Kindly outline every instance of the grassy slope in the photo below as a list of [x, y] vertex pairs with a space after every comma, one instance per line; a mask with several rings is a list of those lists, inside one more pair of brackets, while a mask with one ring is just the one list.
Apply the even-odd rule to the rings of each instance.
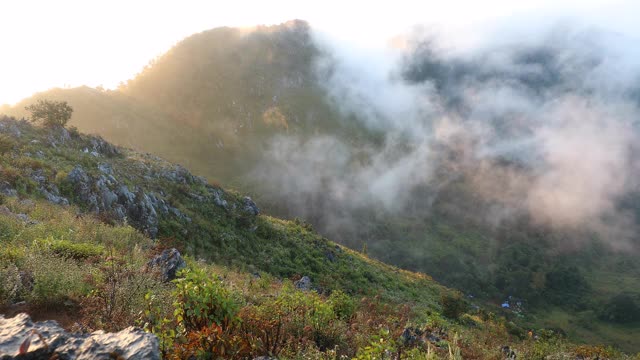
[[[3, 198], [8, 212], [0, 213], [1, 242], [0, 265], [4, 273], [3, 300], [8, 301], [24, 298], [32, 305], [29, 311], [63, 312], [81, 314], [88, 325], [97, 328], [117, 328], [131, 323], [144, 305], [143, 295], [149, 290], [157, 294], [169, 294], [171, 285], [161, 285], [148, 274], [138, 271], [159, 246], [176, 245], [193, 257], [213, 261], [217, 267], [193, 261], [190, 265], [225, 275], [227, 285], [245, 294], [244, 302], [249, 306], [254, 296], [267, 296], [271, 288], [277, 294], [281, 292], [278, 279], [295, 279], [303, 275], [310, 276], [314, 284], [327, 293], [340, 289], [355, 297], [376, 295], [384, 304], [411, 305], [411, 323], [446, 326], [452, 339], [454, 331], [461, 336], [460, 345], [466, 353], [484, 358], [495, 352], [500, 343], [515, 342], [522, 354], [536, 352], [543, 343], [521, 342], [507, 333], [509, 326], [502, 320], [485, 322], [476, 316], [462, 323], [451, 322], [436, 315], [441, 311], [440, 295], [449, 291], [425, 275], [404, 271], [369, 258], [362, 254], [337, 245], [313, 232], [307, 224], [282, 220], [263, 215], [248, 220], [234, 210], [227, 210], [215, 204], [194, 201], [192, 194], [202, 192], [207, 185], [196, 183], [187, 185], [148, 175], [174, 166], [156, 157], [124, 149], [119, 157], [97, 157], [83, 151], [91, 142], [91, 137], [76, 135], [63, 146], [52, 147], [47, 145], [51, 132], [20, 123], [21, 135], [0, 158], [0, 180], [7, 181], [19, 189], [21, 199]], [[163, 191], [168, 201], [193, 219], [189, 224], [176, 224], [172, 219], [161, 219], [159, 238], [155, 243], [127, 225], [108, 225], [91, 216], [76, 216], [82, 207], [62, 207], [43, 202], [29, 175], [37, 168], [44, 169], [49, 180], [64, 188], [65, 174], [79, 163], [92, 174], [100, 162], [112, 165], [114, 176], [123, 183], [135, 184], [147, 191]], [[126, 314], [107, 314], [101, 304], [101, 295], [108, 287], [113, 274], [120, 274], [118, 286], [126, 290], [119, 295], [127, 308]], [[29, 272], [34, 276], [34, 287], [19, 294], [10, 294], [9, 280], [16, 270]], [[254, 288], [252, 272], [264, 272], [268, 287]], [[224, 192], [224, 198], [231, 204], [240, 205], [241, 200], [238, 194]], [[549, 353], [567, 350], [569, 345], [564, 343], [548, 349]], [[15, 214], [26, 214], [32, 221], [21, 220]]]
[[160, 216], [159, 242], [171, 242], [188, 254], [251, 271], [265, 271], [279, 277], [310, 276], [316, 284], [328, 290], [339, 288], [354, 294], [375, 294], [379, 292], [406, 300], [418, 300], [425, 306], [436, 307], [437, 299], [443, 288], [426, 276], [401, 270], [373, 260], [334, 243], [313, 232], [308, 225], [293, 221], [287, 221], [262, 215], [248, 221], [232, 208], [241, 208], [241, 196], [231, 192], [223, 192], [225, 200], [229, 202], [231, 210], [225, 209], [211, 202], [194, 201], [194, 194], [205, 195], [207, 185], [202, 183], [183, 184], [175, 182], [154, 174], [173, 168], [173, 164], [151, 155], [124, 150], [122, 155], [111, 158], [94, 156], [82, 150], [90, 145], [90, 137], [79, 135], [64, 145], [56, 148], [48, 146], [48, 131], [24, 124], [20, 126], [22, 134], [11, 151], [2, 156], [0, 162], [0, 180], [9, 181], [25, 197], [42, 198], [29, 174], [42, 167], [50, 181], [65, 189], [65, 176], [79, 163], [90, 174], [98, 174], [97, 164], [110, 163], [115, 178], [121, 183], [138, 186], [148, 192], [165, 193], [165, 199], [193, 220], [189, 223], [181, 223], [168, 216]]

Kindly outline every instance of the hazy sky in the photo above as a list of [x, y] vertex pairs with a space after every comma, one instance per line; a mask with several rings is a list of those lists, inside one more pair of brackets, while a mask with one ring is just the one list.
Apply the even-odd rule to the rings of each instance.
[[525, 29], [567, 17], [634, 36], [640, 35], [636, 17], [640, 12], [640, 1], [570, 0], [555, 0], [413, 1], [400, 0], [386, 1], [309, 1], [293, 0], [249, 1], [245, 0], [215, 1], [116, 0], [102, 1], [80, 0], [0, 0], [0, 103], [14, 103], [34, 92], [56, 87], [85, 85], [111, 88], [132, 77], [151, 59], [167, 50], [178, 41], [193, 33], [220, 26], [249, 26], [259, 24], [275, 24], [296, 18], [309, 21], [314, 28], [363, 47], [383, 47], [389, 38], [419, 24], [448, 36], [454, 43], [467, 45], [482, 40], [482, 35], [506, 29]]

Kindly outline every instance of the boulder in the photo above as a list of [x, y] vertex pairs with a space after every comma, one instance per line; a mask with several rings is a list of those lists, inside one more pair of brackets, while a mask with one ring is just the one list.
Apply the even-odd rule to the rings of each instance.
[[[54, 321], [33, 322], [27, 314], [21, 313], [12, 318], [6, 319], [0, 314], [0, 360], [11, 359], [47, 359], [51, 358], [76, 360], [95, 359], [112, 359], [116, 357], [120, 359], [160, 359], [159, 344], [156, 336], [133, 327], [128, 328], [116, 333], [107, 333], [100, 331], [89, 334], [76, 334], [68, 333]], [[24, 352], [19, 356], [21, 346]]]
[[311, 290], [312, 288], [312, 284], [311, 279], [307, 276], [303, 276], [302, 278], [297, 281], [294, 282], [294, 284], [295, 288], [300, 290], [307, 291]]
[[147, 265], [149, 268], [156, 269], [160, 270], [161, 277], [163, 282], [167, 282], [175, 279], [178, 271], [186, 267], [186, 263], [177, 249], [173, 248], [164, 250], [161, 254], [153, 258]]
[[250, 197], [247, 196], [242, 199], [243, 209], [242, 207], [243, 212], [251, 216], [257, 216], [260, 212], [259, 208], [257, 206], [252, 200]]
[[4, 181], [0, 181], [0, 194], [13, 197], [17, 196], [17, 192], [8, 182]]

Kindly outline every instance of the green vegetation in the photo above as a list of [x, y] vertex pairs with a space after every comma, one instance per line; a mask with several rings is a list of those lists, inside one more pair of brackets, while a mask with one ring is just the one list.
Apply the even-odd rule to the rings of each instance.
[[[116, 330], [137, 324], [158, 335], [165, 358], [243, 358], [266, 355], [288, 358], [332, 359], [337, 358], [377, 359], [387, 355], [405, 359], [454, 359], [465, 358], [500, 359], [503, 344], [509, 344], [524, 358], [537, 359], [564, 354], [606, 354], [607, 358], [630, 358], [617, 350], [598, 346], [578, 346], [543, 328], [536, 328], [537, 340], [527, 336], [524, 328], [482, 306], [469, 307], [461, 295], [443, 287], [425, 275], [398, 269], [336, 244], [315, 233], [307, 223], [245, 213], [243, 197], [194, 179], [158, 158], [121, 149], [119, 156], [99, 145], [102, 153], [92, 154], [84, 149], [99, 143], [98, 139], [78, 134], [54, 148], [46, 145], [53, 130], [22, 125], [14, 147], [0, 158], [0, 180], [20, 188], [20, 197], [4, 196], [0, 211], [0, 312], [13, 311], [16, 303], [26, 300], [26, 311], [80, 324], [89, 330]], [[140, 191], [159, 194], [184, 216], [159, 213], [159, 230], [155, 241], [106, 213], [96, 214], [73, 189], [69, 176], [80, 164], [88, 175], [99, 179], [106, 172], [124, 184], [136, 184]], [[164, 248], [176, 246], [187, 256], [188, 267], [174, 281], [166, 283], [145, 264]], [[74, 205], [55, 205], [45, 200], [42, 190], [55, 183]], [[293, 283], [304, 275], [312, 280], [311, 290], [297, 290]], [[208, 191], [218, 195], [220, 202], [202, 200]]]
[[42, 122], [43, 125], [47, 127], [64, 127], [72, 117], [73, 109], [67, 102], [61, 101], [39, 100], [35, 103], [24, 108], [31, 113], [31, 120], [34, 122]]

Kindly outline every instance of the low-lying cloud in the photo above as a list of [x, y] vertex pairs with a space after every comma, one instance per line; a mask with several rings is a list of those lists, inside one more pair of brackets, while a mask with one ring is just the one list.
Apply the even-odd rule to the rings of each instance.
[[[407, 36], [403, 42], [406, 46], [382, 52], [357, 51], [324, 39], [320, 40], [329, 55], [318, 63], [318, 72], [330, 101], [338, 106], [346, 118], [356, 118], [376, 141], [354, 140], [340, 134], [325, 134], [314, 137], [281, 136], [272, 141], [263, 164], [256, 171], [263, 187], [286, 204], [293, 213], [314, 219], [323, 230], [346, 229], [354, 212], [374, 208], [390, 213], [401, 214], [419, 209], [428, 211], [435, 202], [446, 203], [490, 226], [525, 217], [531, 225], [582, 234], [597, 234], [616, 248], [632, 248], [637, 234], [634, 210], [620, 205], [622, 200], [638, 191], [638, 121], [640, 113], [640, 63], [633, 52], [633, 44], [622, 36], [594, 30], [579, 30], [563, 27], [521, 40], [503, 41], [464, 51], [439, 49], [434, 37]], [[464, 200], [445, 198], [456, 191], [466, 192]]]

